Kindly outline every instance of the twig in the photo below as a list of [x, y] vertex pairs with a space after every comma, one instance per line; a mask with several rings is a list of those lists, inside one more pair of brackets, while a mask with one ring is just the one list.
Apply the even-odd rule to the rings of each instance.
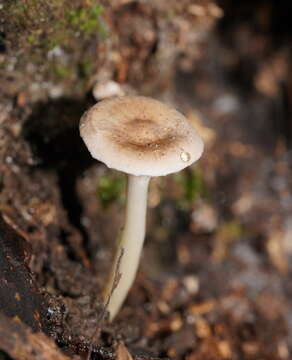
[[101, 328], [101, 324], [104, 319], [106, 312], [112, 296], [114, 292], [117, 287], [122, 276], [123, 275], [119, 272], [120, 268], [121, 261], [124, 254], [124, 248], [121, 248], [120, 254], [117, 263], [115, 270], [113, 285], [112, 284], [111, 290], [103, 307], [102, 311], [101, 311], [97, 320], [98, 326], [91, 338], [88, 353], [86, 360], [90, 360], [92, 352], [93, 347], [93, 343], [95, 339], [99, 333]]

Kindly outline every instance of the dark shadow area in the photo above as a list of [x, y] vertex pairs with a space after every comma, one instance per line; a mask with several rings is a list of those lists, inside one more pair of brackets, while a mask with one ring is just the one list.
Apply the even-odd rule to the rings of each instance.
[[[240, 137], [242, 141], [259, 146], [268, 154], [273, 154], [280, 139], [286, 145], [287, 149], [291, 149], [292, 125], [291, 66], [288, 78], [277, 78], [277, 72], [282, 71], [271, 65], [278, 56], [287, 56], [287, 60], [291, 62], [291, 37], [292, 27], [289, 18], [289, 10], [292, 10], [292, 2], [285, 6], [280, 2], [271, 0], [267, 1], [259, 0], [253, 1], [235, 2], [231, 0], [222, 0], [218, 3], [224, 11], [224, 15], [217, 25], [213, 40], [209, 42], [208, 48], [203, 50], [203, 55], [201, 61], [195, 63], [193, 70], [184, 71], [178, 67], [175, 77], [176, 88], [182, 99], [196, 106], [210, 107], [212, 102], [217, 95], [208, 94], [210, 86], [217, 91], [234, 95], [240, 101], [242, 109], [238, 118], [236, 128], [240, 128]], [[275, 80], [274, 86], [278, 89], [277, 93], [269, 94], [260, 91], [257, 86], [258, 77], [265, 65], [270, 67]], [[222, 128], [217, 129], [220, 133], [223, 129], [224, 137], [238, 138], [238, 134], [232, 130], [232, 125]], [[200, 84], [210, 84], [207, 88], [203, 88]], [[218, 124], [210, 124], [216, 128]]]
[[[273, 60], [277, 54], [287, 52], [288, 63], [291, 63], [291, 36], [292, 28], [290, 19], [290, 15], [292, 10], [292, 3], [288, 1], [263, 0], [235, 2], [231, 0], [219, 0], [218, 3], [222, 7], [225, 16], [218, 22], [217, 28], [219, 38], [225, 48], [230, 49], [237, 57], [234, 61], [234, 65], [225, 70], [225, 78], [240, 94], [246, 98], [248, 106], [248, 101], [258, 93], [255, 84], [256, 77], [263, 64]], [[264, 117], [262, 120], [262, 127], [265, 132], [261, 137], [267, 139], [266, 135], [270, 134], [269, 142], [273, 134], [274, 138], [271, 143], [276, 143], [280, 139], [284, 142], [287, 148], [291, 150], [292, 142], [292, 120], [291, 115], [292, 109], [291, 82], [291, 65], [288, 78], [277, 81], [278, 93], [272, 98], [266, 99], [267, 106], [270, 108], [271, 116], [268, 115], [268, 123]], [[252, 120], [252, 124], [259, 119]], [[268, 131], [266, 131], [266, 125], [268, 125]]]
[[4, 33], [0, 31], [0, 53], [4, 53], [6, 50], [5, 41], [5, 37], [6, 39], [5, 33]]
[[[202, 110], [209, 109], [213, 102], [219, 95], [213, 96], [203, 92], [199, 93], [197, 90], [199, 84], [209, 83], [216, 93], [221, 92], [222, 96], [226, 95], [231, 96], [238, 101], [241, 109], [233, 114], [227, 114], [223, 121], [211, 122], [213, 117], [206, 117], [207, 124], [213, 128], [226, 140], [237, 140], [260, 147], [264, 153], [273, 155], [274, 151], [279, 139], [283, 139], [288, 148], [291, 144], [290, 140], [292, 132], [289, 114], [289, 109], [287, 84], [282, 86], [283, 90], [274, 98], [267, 97], [256, 91], [254, 82], [256, 64], [249, 60], [240, 59], [236, 66], [226, 66], [220, 56], [216, 60], [212, 59], [212, 64], [209, 64], [210, 59], [203, 57], [202, 61], [197, 64], [193, 71], [185, 72], [178, 68], [175, 75], [175, 85], [178, 93], [183, 102]], [[219, 82], [217, 77], [225, 79]]]
[[4, 360], [14, 360], [12, 358], [7, 355], [7, 354], [2, 351], [0, 351], [0, 358]]
[[40, 168], [46, 171], [55, 171], [58, 177], [63, 206], [67, 213], [70, 223], [79, 230], [82, 236], [85, 248], [89, 256], [90, 252], [89, 247], [88, 235], [84, 227], [81, 222], [82, 206], [77, 195], [76, 188], [76, 181], [86, 169], [96, 162], [89, 154], [79, 134], [79, 121], [85, 110], [91, 106], [93, 101], [90, 97], [83, 99], [75, 99], [63, 98], [53, 101], [37, 104], [34, 108], [31, 115], [27, 120], [24, 127], [24, 136], [29, 143], [33, 153], [37, 161], [36, 168]]
[[230, 29], [241, 23], [248, 23], [254, 30], [268, 34], [271, 38], [276, 48], [286, 44], [290, 40], [291, 30], [291, 25], [290, 16], [292, 8], [292, 2], [285, 0], [247, 0], [236, 2], [232, 0], [218, 0], [218, 4], [224, 9], [224, 16], [219, 23], [220, 29], [221, 30], [225, 31], [225, 33], [230, 32]]

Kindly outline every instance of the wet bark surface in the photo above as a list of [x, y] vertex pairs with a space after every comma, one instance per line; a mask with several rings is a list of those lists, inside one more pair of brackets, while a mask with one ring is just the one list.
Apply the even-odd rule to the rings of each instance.
[[1, 237], [0, 264], [0, 271], [1, 275], [0, 286], [0, 311], [7, 316], [21, 320], [35, 330], [41, 330], [42, 326], [41, 321], [44, 320], [47, 309], [44, 298], [43, 300], [27, 264], [30, 256], [30, 252], [26, 241], [5, 223], [1, 217], [0, 221]]
[[[8, 0], [0, 3], [1, 19], [0, 28], [0, 213], [0, 357], [14, 359], [85, 359], [91, 349], [91, 359], [253, 359], [278, 360], [291, 358], [292, 349], [291, 286], [292, 233], [291, 118], [292, 101], [290, 28], [287, 7], [272, 1], [192, 1], [91, 1], [29, 1]], [[96, 102], [92, 93], [101, 100], [107, 93], [114, 80], [114, 94], [138, 94], [155, 97], [182, 111], [205, 139], [205, 154], [198, 164], [178, 174], [151, 180], [146, 242], [138, 276], [120, 313], [113, 323], [109, 323], [101, 299], [101, 292], [110, 268], [115, 240], [122, 225], [125, 200], [125, 177], [91, 158], [79, 136], [78, 125], [83, 112]]]
[[41, 332], [33, 333], [30, 327], [27, 326], [17, 319], [12, 319], [1, 314], [0, 317], [0, 349], [14, 359], [29, 360], [33, 359], [44, 360], [65, 360], [70, 358], [64, 355], [63, 355], [51, 339]]

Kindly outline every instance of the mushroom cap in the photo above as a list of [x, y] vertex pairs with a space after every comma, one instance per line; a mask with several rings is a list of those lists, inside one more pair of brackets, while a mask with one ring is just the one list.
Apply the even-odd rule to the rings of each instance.
[[92, 157], [104, 163], [109, 167], [133, 175], [160, 176], [179, 171], [199, 159], [203, 151], [203, 142], [196, 130], [192, 127], [184, 116], [177, 111], [154, 99], [141, 96], [124, 96], [106, 99], [96, 104], [83, 115], [80, 122], [80, 133]]

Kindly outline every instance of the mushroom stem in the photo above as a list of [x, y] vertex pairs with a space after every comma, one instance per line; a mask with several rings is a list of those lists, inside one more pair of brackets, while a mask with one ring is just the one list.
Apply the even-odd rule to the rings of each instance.
[[[107, 309], [110, 314], [110, 321], [114, 318], [122, 305], [134, 281], [138, 266], [145, 236], [148, 185], [150, 178], [149, 176], [142, 176], [128, 175], [127, 198], [125, 222], [125, 226], [119, 240], [115, 254], [113, 264], [111, 269], [110, 276], [103, 293], [105, 303], [109, 302]], [[121, 275], [116, 288], [114, 284], [117, 270]], [[122, 257], [120, 256], [123, 251]]]

